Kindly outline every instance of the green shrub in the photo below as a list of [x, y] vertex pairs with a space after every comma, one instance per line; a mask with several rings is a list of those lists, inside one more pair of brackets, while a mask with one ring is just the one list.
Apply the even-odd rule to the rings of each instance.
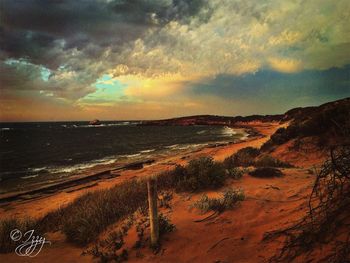
[[187, 177], [187, 172], [185, 167], [181, 165], [176, 165], [174, 169], [172, 170], [163, 172], [157, 176], [157, 182], [158, 188], [163, 189], [171, 189], [176, 187], [179, 182], [185, 180], [186, 175]]
[[236, 180], [241, 179], [244, 174], [246, 171], [245, 169], [235, 168], [228, 168], [230, 169], [226, 169], [226, 174], [228, 178], [231, 178]]
[[283, 174], [279, 169], [271, 167], [259, 167], [261, 168], [256, 168], [256, 169], [250, 172], [249, 171], [249, 175], [254, 176], [252, 177], [264, 178], [279, 177], [283, 176]]
[[[178, 191], [197, 191], [211, 188], [215, 188], [223, 186], [226, 177], [225, 172], [224, 166], [220, 163], [215, 161], [210, 157], [202, 157], [193, 160], [192, 159], [186, 167], [177, 166], [173, 172], [169, 175], [162, 175], [165, 176], [173, 176], [172, 186]], [[163, 186], [166, 185], [166, 179], [162, 177], [161, 181]]]
[[223, 193], [222, 191], [221, 197], [217, 198], [210, 198], [206, 195], [202, 195], [202, 197], [191, 206], [200, 210], [205, 213], [206, 212], [211, 211], [209, 210], [215, 211], [220, 213], [228, 209], [231, 209], [235, 207], [239, 202], [244, 200], [245, 196], [243, 190], [239, 189], [226, 189]]
[[173, 232], [175, 229], [176, 228], [174, 224], [172, 224], [169, 218], [161, 213], [158, 215], [159, 225], [159, 235], [161, 236], [167, 233]]
[[224, 165], [227, 169], [241, 166], [246, 167], [250, 166], [254, 164], [254, 159], [258, 156], [260, 152], [259, 149], [251, 147], [247, 147], [237, 151], [237, 152], [224, 160]]
[[281, 167], [288, 168], [293, 167], [292, 165], [286, 162], [284, 162], [271, 156], [267, 154], [265, 154], [258, 158], [255, 162], [255, 166], [258, 167]]

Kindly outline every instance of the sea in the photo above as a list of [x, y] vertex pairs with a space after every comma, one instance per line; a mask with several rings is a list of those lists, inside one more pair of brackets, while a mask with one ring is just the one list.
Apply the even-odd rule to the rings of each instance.
[[137, 121], [108, 121], [98, 125], [91, 125], [87, 122], [48, 122], [14, 123], [0, 123], [0, 194], [20, 190], [31, 183], [52, 181], [56, 178], [68, 177], [98, 165], [104, 165], [116, 163], [121, 160], [131, 160], [129, 161], [148, 159], [161, 154], [165, 156], [181, 153], [181, 151], [194, 151], [216, 143], [234, 142], [248, 135], [244, 131], [221, 126], [143, 126]]

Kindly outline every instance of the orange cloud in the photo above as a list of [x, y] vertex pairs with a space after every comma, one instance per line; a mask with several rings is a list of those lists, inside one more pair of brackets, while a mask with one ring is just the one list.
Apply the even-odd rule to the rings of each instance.
[[190, 81], [197, 79], [199, 79], [199, 76], [186, 77], [180, 74], [174, 74], [169, 73], [151, 78], [138, 75], [129, 75], [119, 76], [117, 79], [122, 83], [128, 85], [124, 92], [126, 96], [129, 96], [138, 99], [158, 99], [171, 96], [175, 94], [180, 94], [185, 88], [185, 84]]
[[268, 59], [268, 64], [269, 62], [270, 67], [277, 71], [287, 73], [292, 73], [300, 71], [303, 68], [302, 63], [300, 60], [293, 59], [287, 58], [279, 58], [273, 57]]

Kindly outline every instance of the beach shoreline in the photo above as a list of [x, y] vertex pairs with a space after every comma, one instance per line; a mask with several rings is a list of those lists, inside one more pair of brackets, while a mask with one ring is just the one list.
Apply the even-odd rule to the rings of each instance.
[[[135, 162], [120, 164], [99, 165], [77, 176], [73, 176], [61, 182], [45, 185], [32, 190], [7, 193], [0, 195], [0, 213], [5, 217], [10, 217], [14, 215], [19, 218], [24, 217], [29, 215], [35, 218], [42, 216], [64, 204], [72, 201], [78, 196], [88, 191], [108, 188], [127, 180], [133, 179], [152, 174], [157, 174], [172, 169], [175, 165], [180, 164], [185, 165], [189, 160], [204, 156], [211, 156], [214, 160], [221, 161], [241, 148], [250, 146], [255, 147], [261, 146], [275, 130], [284, 125], [277, 122], [251, 122], [232, 126], [229, 128], [240, 129], [244, 129], [249, 136], [238, 142], [224, 143], [216, 145], [210, 145], [194, 151], [183, 152], [168, 156], [164, 158], [141, 160]], [[40, 207], [40, 212], [30, 212], [29, 205], [34, 204]], [[46, 200], [54, 200], [48, 205], [39, 205], [46, 203]], [[18, 212], [17, 207], [21, 207], [22, 212]]]
[[[111, 176], [118, 170], [141, 167], [143, 162], [161, 160], [173, 156], [190, 153], [208, 147], [216, 147], [244, 139], [255, 132], [246, 133], [246, 129], [224, 126], [201, 125], [193, 127], [182, 127], [180, 124], [177, 128], [152, 126], [140, 127], [132, 125], [128, 126], [108, 128], [74, 128], [73, 136], [68, 128], [62, 128], [62, 125], [47, 125], [39, 129], [36, 124], [31, 124], [21, 128], [14, 128], [13, 133], [6, 133], [2, 139], [6, 148], [2, 150], [3, 164], [0, 173], [0, 201], [11, 196], [28, 194], [53, 189], [57, 186], [69, 185], [69, 181], [92, 181], [94, 176], [97, 180], [100, 173], [105, 175], [110, 171]], [[29, 145], [18, 140], [16, 133], [33, 134], [36, 129], [44, 137], [37, 141], [38, 134], [32, 139], [36, 143]], [[72, 135], [74, 139], [63, 139], [62, 143], [58, 142], [63, 133], [67, 138]], [[76, 137], [79, 133], [83, 134], [81, 140]], [[48, 137], [47, 133], [53, 134]], [[160, 134], [156, 136], [157, 130]]]
[[[240, 180], [229, 180], [225, 186], [244, 189], [246, 199], [239, 208], [227, 211], [210, 222], [196, 223], [197, 220], [208, 216], [199, 214], [190, 208], [194, 201], [199, 199], [203, 193], [174, 193], [171, 209], [162, 211], [170, 216], [177, 229], [169, 239], [163, 240], [164, 252], [156, 255], [147, 247], [138, 250], [133, 248], [137, 238], [136, 229], [132, 229], [126, 238], [124, 247], [130, 252], [128, 262], [215, 262], [218, 258], [225, 262], [260, 262], [271, 257], [279, 246], [275, 243], [268, 243], [262, 242], [262, 238], [266, 232], [276, 228], [281, 221], [287, 222], [291, 220], [296, 220], [304, 214], [307, 208], [305, 204], [312, 189], [314, 176], [308, 172], [313, 165], [319, 165], [324, 161], [313, 156], [311, 161], [299, 157], [295, 159], [305, 164], [301, 166], [296, 166], [282, 170], [285, 176], [278, 178], [262, 179], [246, 175]], [[177, 165], [186, 165], [190, 160], [205, 156], [210, 156], [216, 161], [222, 161], [242, 148], [251, 147], [260, 148], [277, 129], [288, 126], [288, 122], [245, 122], [239, 126], [251, 129], [255, 134], [244, 141], [215, 147], [206, 147], [200, 150], [186, 154], [181, 154], [150, 162], [136, 165], [135, 169], [125, 169], [118, 172], [118, 177], [104, 178], [85, 184], [80, 183], [74, 186], [31, 198], [14, 200], [0, 205], [0, 213], [4, 219], [8, 218], [25, 219], [31, 218], [39, 219], [53, 211], [67, 206], [77, 198], [89, 192], [109, 189], [129, 180], [140, 179], [172, 169]], [[89, 247], [80, 247], [68, 242], [65, 235], [59, 231], [46, 233], [46, 237], [53, 245], [46, 248], [32, 262], [44, 262], [48, 259], [52, 262], [62, 262], [63, 259], [70, 262], [94, 262], [94, 257], [83, 252]], [[0, 258], [8, 262], [18, 262], [18, 256], [14, 253], [0, 254]], [[227, 241], [211, 250], [213, 243], [228, 236]], [[202, 241], [196, 245], [197, 250], [185, 249], [190, 244], [195, 244], [198, 240]], [[218, 196], [218, 191], [207, 191], [208, 196]], [[178, 250], [183, 250], [182, 254], [178, 256]], [[284, 152], [290, 154], [283, 145]], [[111, 231], [113, 225], [105, 231]], [[276, 149], [279, 155], [281, 149]], [[138, 257], [142, 254], [142, 260]]]

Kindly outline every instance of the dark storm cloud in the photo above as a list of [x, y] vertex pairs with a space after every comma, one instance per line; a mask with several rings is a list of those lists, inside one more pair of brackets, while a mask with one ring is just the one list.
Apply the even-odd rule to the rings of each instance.
[[255, 100], [265, 101], [267, 105], [271, 101], [283, 102], [286, 106], [290, 103], [307, 98], [329, 98], [328, 100], [341, 98], [350, 96], [350, 64], [342, 68], [333, 68], [326, 70], [311, 70], [295, 73], [285, 73], [268, 70], [260, 71], [254, 74], [245, 74], [240, 76], [228, 75], [219, 75], [210, 81], [206, 80], [202, 83], [198, 83], [193, 85], [190, 92], [192, 96], [205, 95], [211, 95], [227, 99], [242, 100], [244, 101]]
[[0, 28], [0, 44], [2, 53], [0, 53], [0, 59], [13, 58], [27, 58], [34, 62], [34, 63], [47, 65], [50, 67], [57, 67], [60, 63], [60, 61], [56, 61], [57, 55], [58, 50], [54, 50], [57, 43], [55, 37], [49, 34], [45, 33], [35, 32], [22, 30], [14, 31], [2, 28]]
[[67, 49], [76, 48], [80, 50], [84, 49], [88, 43], [95, 45], [94, 49], [90, 48], [87, 52], [87, 56], [99, 56], [99, 49], [113, 45], [116, 50], [124, 44], [141, 36], [148, 28], [162, 25], [172, 20], [176, 20], [185, 22], [186, 18], [196, 14], [204, 4], [204, 0], [186, 1], [182, 0], [166, 1], [126, 0], [105, 1], [81, 0], [72, 1], [68, 0], [21, 0], [17, 1], [9, 0], [3, 0], [1, 5], [1, 48], [4, 56], [16, 58], [25, 57], [39, 64], [47, 64], [50, 68], [58, 63], [50, 64], [47, 57], [52, 50], [62, 48]]
[[163, 1], [129, 0], [117, 0], [110, 5], [113, 6], [113, 10], [118, 13], [126, 14], [130, 17], [133, 17], [134, 21], [145, 23], [150, 22], [145, 14], [154, 14], [160, 23], [166, 23], [170, 21], [177, 20], [177, 21], [186, 22], [188, 18], [193, 16], [197, 14], [204, 7], [208, 8], [207, 1], [203, 0], [195, 0], [189, 1], [183, 0]]
[[1, 71], [0, 85], [3, 90], [10, 90], [14, 89], [18, 90], [31, 89], [37, 88], [40, 89], [42, 85], [35, 80], [40, 80], [41, 72], [39, 66], [31, 66], [26, 64], [20, 65], [22, 66], [17, 65], [13, 65], [2, 63], [0, 63], [0, 73]]

